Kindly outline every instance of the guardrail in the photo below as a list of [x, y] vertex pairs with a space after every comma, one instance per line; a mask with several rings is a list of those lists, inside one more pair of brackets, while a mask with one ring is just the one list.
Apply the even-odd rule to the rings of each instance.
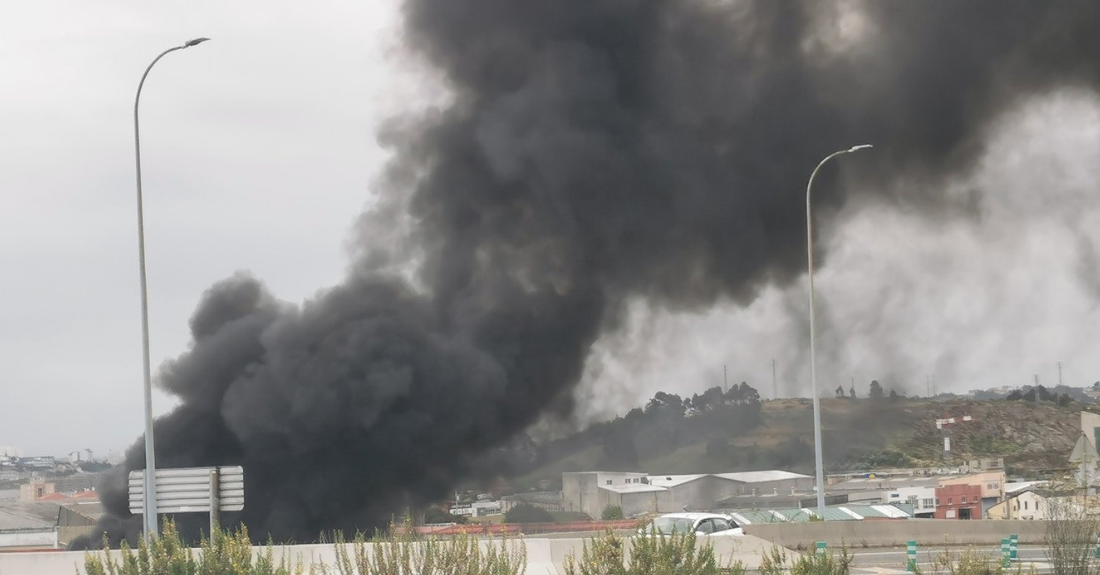
[[753, 535], [781, 546], [796, 549], [810, 549], [819, 541], [825, 541], [830, 547], [845, 544], [851, 547], [904, 547], [911, 539], [921, 545], [968, 544], [999, 544], [1001, 539], [1017, 533], [1021, 544], [1042, 544], [1048, 521], [1010, 520], [953, 520], [913, 519], [915, 520], [866, 522], [856, 521], [838, 521], [774, 524], [754, 524], [742, 526], [746, 534]]

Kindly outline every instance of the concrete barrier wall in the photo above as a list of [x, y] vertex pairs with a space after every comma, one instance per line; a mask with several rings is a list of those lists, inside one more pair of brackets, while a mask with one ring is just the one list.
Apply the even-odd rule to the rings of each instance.
[[1041, 544], [1046, 530], [1047, 521], [1005, 520], [918, 520], [897, 521], [845, 521], [786, 524], [756, 524], [742, 526], [745, 532], [783, 547], [794, 549], [812, 549], [816, 541], [825, 541], [831, 548], [845, 543], [850, 547], [904, 547], [908, 540], [915, 540], [922, 546], [935, 545], [999, 544], [1001, 539], [1017, 533], [1021, 544]]
[[[20, 575], [24, 574], [43, 575], [84, 575], [85, 552], [41, 552], [37, 553], [0, 553], [0, 575]], [[564, 563], [571, 554], [579, 560], [582, 556], [584, 543], [591, 539], [571, 538], [532, 538], [523, 540], [527, 557], [526, 575], [560, 575], [564, 573]], [[761, 555], [772, 547], [771, 543], [752, 536], [714, 538], [712, 544], [721, 562], [725, 564], [740, 560], [749, 570], [759, 567]], [[274, 560], [284, 559], [292, 566], [302, 565], [306, 574], [315, 566], [335, 566], [337, 557], [334, 545], [327, 544], [278, 547], [273, 550]], [[483, 549], [490, 545], [500, 545], [498, 541], [481, 541]], [[255, 553], [267, 553], [267, 548], [254, 548]], [[117, 559], [121, 554], [114, 550], [110, 553]], [[354, 551], [349, 547], [349, 555], [354, 557]]]
[[58, 532], [52, 528], [47, 529], [11, 531], [0, 533], [0, 552], [5, 548], [13, 548], [58, 547]]

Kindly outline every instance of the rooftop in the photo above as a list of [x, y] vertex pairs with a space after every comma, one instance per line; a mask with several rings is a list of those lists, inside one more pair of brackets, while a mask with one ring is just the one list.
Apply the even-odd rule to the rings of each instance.
[[1025, 481], [1021, 482], [1005, 483], [1004, 490], [1006, 495], [1013, 495], [1033, 489], [1045, 487], [1050, 482], [1044, 481]]
[[941, 481], [962, 477], [958, 475], [945, 475], [932, 477], [916, 476], [882, 477], [854, 478], [827, 486], [827, 491], [861, 491], [888, 490], [906, 487], [938, 487]]
[[720, 478], [746, 483], [756, 483], [795, 479], [812, 479], [811, 476], [780, 470], [766, 470], [759, 471], [727, 473], [713, 474]]
[[[826, 521], [857, 521], [865, 519], [907, 519], [913, 516], [911, 506], [877, 505], [843, 505], [826, 507], [822, 517]], [[796, 509], [787, 509], [755, 510], [741, 510], [730, 512], [729, 515], [740, 525], [747, 525], [765, 523], [798, 523], [811, 521], [818, 516], [816, 509], [808, 508]]]
[[643, 476], [648, 475], [644, 472], [634, 472], [612, 471], [574, 471], [572, 472], [563, 472], [562, 475], [578, 475], [599, 474], [620, 475]]
[[0, 505], [0, 531], [11, 530], [50, 528], [56, 525], [59, 504], [48, 502], [5, 502]]
[[669, 489], [665, 487], [639, 483], [639, 484], [607, 485], [598, 486], [601, 489], [621, 494], [630, 493], [640, 493], [663, 492]]
[[650, 484], [663, 487], [673, 487], [687, 483], [707, 476], [707, 474], [690, 474], [688, 475], [649, 476], [648, 479]]

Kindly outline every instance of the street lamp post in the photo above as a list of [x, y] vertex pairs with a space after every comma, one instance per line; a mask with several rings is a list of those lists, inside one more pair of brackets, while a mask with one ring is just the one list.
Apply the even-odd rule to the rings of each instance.
[[136, 165], [138, 243], [143, 355], [145, 445], [146, 469], [144, 476], [144, 495], [143, 506], [144, 534], [147, 541], [152, 537], [156, 537], [158, 532], [156, 501], [155, 468], [150, 358], [148, 307], [143, 208], [139, 124], [139, 107], [141, 91], [147, 76], [155, 64], [168, 53], [194, 46], [208, 40], [208, 38], [196, 38], [162, 52], [149, 64], [140, 80], [135, 99], [134, 110], [135, 155]]
[[811, 383], [814, 426], [815, 468], [816, 494], [818, 513], [819, 517], [824, 517], [824, 480], [820, 412], [820, 403], [816, 379], [815, 312], [813, 238], [811, 203], [812, 186], [817, 173], [824, 164], [833, 158], [841, 155], [873, 147], [867, 144], [852, 147], [848, 149], [835, 152], [822, 160], [813, 171], [808, 182], [806, 196], [808, 267], [809, 273], [810, 336], [811, 368]]

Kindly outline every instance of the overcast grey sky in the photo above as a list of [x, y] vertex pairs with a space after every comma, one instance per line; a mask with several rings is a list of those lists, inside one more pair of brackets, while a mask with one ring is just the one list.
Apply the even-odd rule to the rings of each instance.
[[[370, 184], [387, 158], [374, 139], [379, 120], [423, 100], [439, 99], [392, 57], [399, 44], [396, 0], [298, 3], [239, 1], [138, 2], [45, 0], [0, 6], [0, 367], [0, 444], [56, 455], [88, 447], [101, 454], [128, 446], [142, 431], [140, 334], [135, 233], [132, 103], [140, 73], [158, 52], [195, 36], [210, 36], [213, 41], [166, 57], [153, 71], [143, 94], [142, 130], [154, 366], [186, 349], [189, 317], [205, 288], [240, 269], [250, 270], [283, 299], [298, 302], [342, 278], [353, 220], [370, 202]], [[955, 183], [959, 194], [981, 197], [981, 217], [930, 221], [906, 205], [848, 205], [821, 234], [831, 251], [819, 278], [822, 330], [819, 371], [824, 394], [855, 376], [862, 391], [871, 378], [923, 395], [925, 375], [935, 373], [941, 391], [1026, 383], [1037, 373], [1045, 384], [1057, 381], [1056, 361], [1064, 361], [1066, 383], [1085, 385], [1100, 378], [1100, 357], [1094, 352], [1100, 332], [1100, 100], [1093, 93], [1059, 92], [1025, 100], [985, 136], [987, 154], [978, 167]], [[678, 316], [637, 303], [627, 331], [602, 341], [579, 392], [581, 418], [620, 412], [661, 390], [690, 394], [720, 382], [727, 363], [731, 382], [747, 379], [770, 397], [771, 359], [777, 358], [782, 394], [806, 391], [805, 283], [765, 290], [753, 305]], [[157, 393], [156, 411], [169, 411], [173, 399]]]
[[[196, 36], [209, 36], [212, 42], [166, 56], [152, 71], [143, 92], [141, 113], [153, 366], [186, 348], [188, 319], [205, 287], [239, 269], [250, 269], [282, 297], [296, 302], [339, 280], [348, 261], [345, 247], [354, 217], [369, 203], [369, 184], [385, 158], [374, 139], [374, 124], [398, 107], [402, 97], [393, 68], [384, 55], [398, 42], [395, 1], [326, 1], [312, 3], [196, 0], [165, 2], [47, 0], [40, 2], [7, 2], [0, 6], [0, 266], [0, 444], [21, 447], [25, 453], [61, 454], [87, 447], [102, 453], [127, 446], [142, 432], [141, 360], [134, 187], [133, 98], [142, 71], [160, 51]], [[172, 399], [158, 393], [154, 401], [158, 413], [172, 408]]]

